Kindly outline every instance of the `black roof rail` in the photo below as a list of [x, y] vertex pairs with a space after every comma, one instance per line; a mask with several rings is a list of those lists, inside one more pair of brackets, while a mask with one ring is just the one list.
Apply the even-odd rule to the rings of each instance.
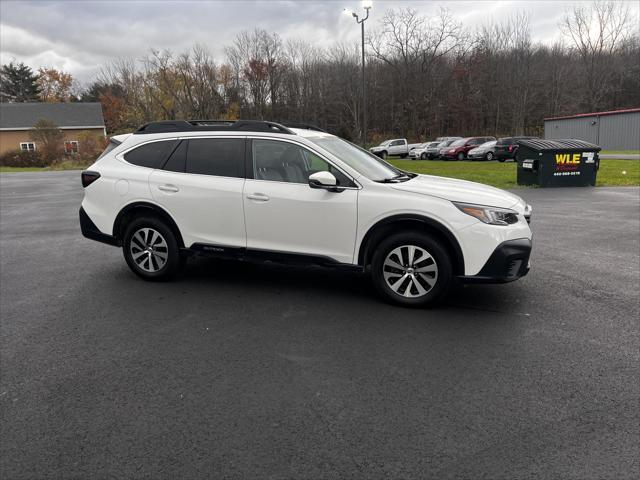
[[305, 129], [327, 133], [324, 129], [321, 129], [321, 128], [311, 124], [296, 122], [281, 122], [282, 125], [286, 127], [291, 128]]
[[166, 120], [147, 123], [138, 128], [134, 133], [135, 134], [169, 133], [176, 132], [210, 131], [237, 131], [270, 132], [288, 134], [295, 134], [290, 129], [278, 123], [268, 121], [256, 120]]

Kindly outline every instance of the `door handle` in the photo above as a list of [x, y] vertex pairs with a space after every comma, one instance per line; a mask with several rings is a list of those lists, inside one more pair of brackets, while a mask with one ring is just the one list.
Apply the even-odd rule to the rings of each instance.
[[270, 200], [270, 197], [264, 194], [260, 193], [254, 193], [256, 194], [251, 194], [247, 195], [248, 199], [256, 201], [265, 202]]
[[174, 185], [168, 184], [164, 184], [166, 185], [162, 185], [158, 186], [158, 189], [162, 191], [167, 192], [175, 193], [179, 191], [179, 188]]

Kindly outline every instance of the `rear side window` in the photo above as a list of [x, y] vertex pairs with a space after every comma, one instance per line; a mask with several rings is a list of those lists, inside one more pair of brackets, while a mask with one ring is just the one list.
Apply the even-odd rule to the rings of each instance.
[[124, 155], [124, 159], [130, 163], [138, 166], [150, 168], [160, 168], [176, 145], [177, 140], [169, 140], [165, 141], [162, 141], [147, 143], [128, 152]]
[[188, 141], [186, 168], [186, 173], [230, 177], [243, 177], [242, 168], [244, 160], [245, 139], [193, 139]]
[[185, 173], [186, 169], [187, 142], [188, 141], [182, 141], [178, 147], [174, 150], [165, 164], [163, 168], [165, 170], [174, 172]]

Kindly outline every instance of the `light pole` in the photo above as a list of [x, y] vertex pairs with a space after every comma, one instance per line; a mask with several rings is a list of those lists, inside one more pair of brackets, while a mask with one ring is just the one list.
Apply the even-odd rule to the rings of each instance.
[[366, 148], [367, 111], [366, 100], [365, 68], [365, 34], [364, 23], [369, 17], [369, 11], [372, 7], [372, 0], [362, 0], [362, 7], [366, 10], [366, 15], [361, 20], [358, 15], [358, 14], [348, 9], [344, 9], [343, 13], [352, 15], [361, 26], [362, 56], [362, 105], [363, 113], [362, 124], [363, 148]]

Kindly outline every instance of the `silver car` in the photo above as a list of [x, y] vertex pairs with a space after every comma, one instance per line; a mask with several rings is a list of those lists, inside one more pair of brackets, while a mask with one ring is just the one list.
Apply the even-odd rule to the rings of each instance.
[[496, 140], [492, 140], [484, 143], [475, 148], [471, 149], [467, 154], [467, 158], [474, 160], [485, 160], [490, 161], [494, 160], [495, 156], [495, 152]]

